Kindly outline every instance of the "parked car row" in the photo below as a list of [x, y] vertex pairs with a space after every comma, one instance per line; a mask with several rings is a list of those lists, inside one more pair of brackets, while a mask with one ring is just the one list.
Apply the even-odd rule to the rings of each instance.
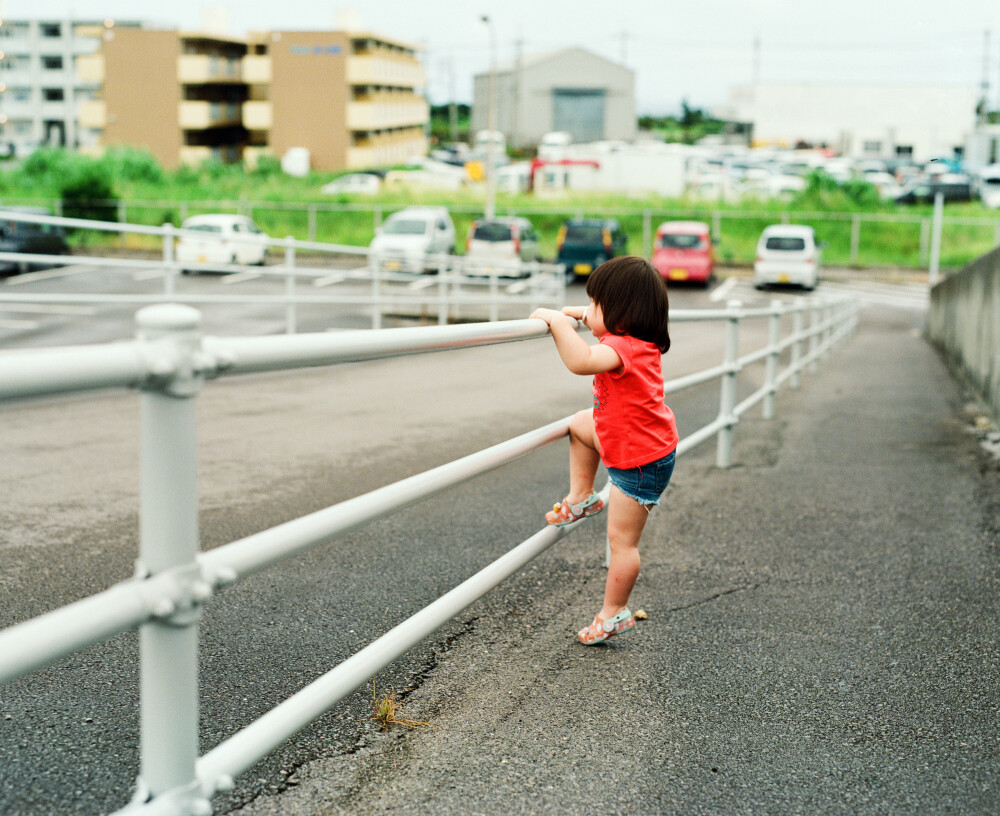
[[[370, 244], [369, 257], [387, 271], [421, 273], [437, 271], [436, 257], [455, 252], [456, 228], [447, 208], [442, 206], [407, 207], [389, 216]], [[204, 214], [185, 219], [174, 256], [185, 274], [217, 265], [263, 265], [267, 258], [267, 237], [250, 217], [230, 214]], [[475, 219], [466, 234], [465, 255], [470, 262], [465, 272], [472, 275], [520, 276], [522, 263], [541, 260], [538, 233], [527, 218], [511, 216]], [[756, 246], [753, 282], [757, 289], [774, 284], [794, 284], [812, 290], [819, 283], [822, 248], [811, 227], [800, 225], [771, 225], [764, 230]], [[665, 280], [710, 285], [714, 278], [715, 261], [709, 225], [699, 221], [671, 221], [660, 224], [655, 233], [651, 262]], [[562, 266], [568, 279], [582, 279], [607, 260], [627, 253], [628, 237], [617, 219], [574, 218], [562, 225], [557, 238], [555, 263]], [[62, 228], [21, 221], [0, 220], [0, 251], [54, 255], [70, 253]], [[0, 274], [27, 270], [28, 264], [23, 262], [0, 262]], [[38, 214], [49, 214], [41, 208], [8, 208]]]

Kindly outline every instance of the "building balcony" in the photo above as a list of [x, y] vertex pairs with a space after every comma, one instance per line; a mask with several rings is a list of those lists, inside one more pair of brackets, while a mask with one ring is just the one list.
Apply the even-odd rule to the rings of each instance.
[[422, 87], [425, 83], [425, 73], [422, 65], [416, 60], [378, 56], [352, 56], [347, 59], [346, 72], [347, 82], [352, 85], [382, 85], [404, 87]]
[[415, 131], [377, 137], [358, 143], [346, 150], [346, 164], [348, 169], [355, 169], [369, 167], [386, 166], [405, 162], [415, 155], [426, 155], [428, 144], [426, 137], [421, 133]]
[[249, 84], [269, 84], [272, 80], [272, 61], [270, 56], [262, 55], [247, 55], [242, 59], [243, 64], [242, 69], [243, 81]]
[[215, 147], [205, 146], [182, 146], [179, 151], [179, 160], [181, 164], [196, 166], [206, 161], [213, 159], [225, 163], [233, 163], [241, 159], [241, 148], [237, 145], [224, 145]]
[[106, 104], [104, 100], [86, 100], [79, 103], [78, 108], [78, 120], [81, 127], [99, 130], [105, 129], [107, 124], [107, 115]]
[[231, 59], [226, 59], [215, 56], [200, 54], [185, 54], [178, 56], [177, 71], [178, 82], [184, 84], [217, 83], [243, 83], [241, 60]]
[[179, 105], [178, 119], [180, 127], [185, 130], [200, 130], [217, 127], [236, 125], [241, 124], [241, 104], [237, 103], [210, 102], [205, 101], [181, 101]]
[[76, 72], [77, 78], [81, 83], [94, 84], [103, 84], [105, 81], [105, 61], [103, 55], [95, 53], [90, 55], [80, 56], [76, 58]]
[[346, 124], [348, 129], [356, 131], [369, 130], [379, 130], [411, 126], [422, 126], [429, 120], [429, 107], [424, 99], [409, 99], [398, 101], [355, 101], [347, 104]]
[[243, 125], [250, 130], [270, 130], [272, 126], [273, 116], [273, 112], [272, 103], [265, 101], [249, 101], [243, 103], [242, 110], [242, 115]]

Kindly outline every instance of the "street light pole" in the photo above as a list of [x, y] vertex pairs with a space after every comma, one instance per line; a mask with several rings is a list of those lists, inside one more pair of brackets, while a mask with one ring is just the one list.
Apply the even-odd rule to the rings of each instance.
[[495, 217], [495, 194], [496, 190], [495, 167], [496, 160], [495, 153], [495, 139], [497, 111], [496, 86], [496, 62], [497, 40], [495, 26], [488, 15], [482, 15], [481, 20], [489, 27], [490, 35], [490, 65], [488, 99], [488, 118], [487, 127], [489, 135], [487, 150], [486, 171], [487, 193], [485, 212], [485, 216], [488, 220]]

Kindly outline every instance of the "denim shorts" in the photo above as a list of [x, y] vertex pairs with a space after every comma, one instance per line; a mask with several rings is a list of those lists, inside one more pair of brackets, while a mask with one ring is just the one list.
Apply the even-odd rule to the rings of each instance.
[[658, 505], [661, 495], [669, 483], [674, 468], [675, 452], [671, 453], [661, 459], [638, 467], [622, 469], [607, 467], [610, 480], [621, 492], [647, 507]]

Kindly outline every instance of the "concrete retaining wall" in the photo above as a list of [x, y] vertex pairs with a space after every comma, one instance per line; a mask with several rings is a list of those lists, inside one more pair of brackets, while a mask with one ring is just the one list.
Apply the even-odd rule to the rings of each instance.
[[960, 272], [945, 279], [931, 290], [928, 332], [930, 339], [944, 351], [954, 366], [977, 387], [990, 406], [994, 416], [1000, 418], [1000, 247], [964, 267]]

